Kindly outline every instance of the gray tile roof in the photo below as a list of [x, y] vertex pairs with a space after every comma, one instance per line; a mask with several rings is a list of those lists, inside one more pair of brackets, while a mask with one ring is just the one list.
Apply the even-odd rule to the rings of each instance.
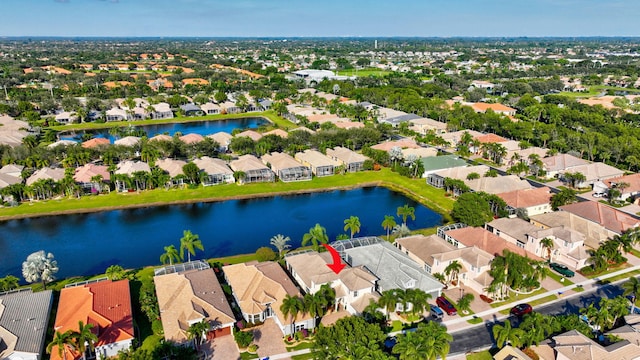
[[14, 335], [17, 339], [11, 352], [5, 353], [0, 353], [0, 358], [4, 358], [14, 351], [37, 354], [41, 354], [44, 347], [44, 339], [48, 323], [50, 311], [52, 306], [53, 298], [52, 291], [48, 290], [34, 293], [29, 290], [0, 295], [0, 331], [4, 330]]

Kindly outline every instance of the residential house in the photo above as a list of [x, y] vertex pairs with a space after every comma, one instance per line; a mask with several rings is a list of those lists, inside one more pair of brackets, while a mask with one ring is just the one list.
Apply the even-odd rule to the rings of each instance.
[[267, 99], [262, 99], [264, 100], [259, 100], [259, 102], [258, 102], [262, 109], [262, 111], [265, 111], [270, 110], [273, 104], [273, 103], [271, 100]]
[[285, 131], [281, 129], [275, 129], [273, 130], [268, 131], [264, 133], [263, 132], [263, 136], [273, 135], [278, 136], [285, 139], [289, 137], [288, 136], [289, 134]]
[[216, 158], [213, 158], [206, 156], [200, 158], [194, 159], [193, 162], [205, 175], [202, 179], [203, 186], [207, 186], [228, 183], [234, 183], [235, 181], [232, 171], [224, 160]]
[[201, 108], [193, 103], [189, 103], [181, 105], [180, 104], [180, 108], [184, 116], [203, 116], [205, 113]]
[[455, 148], [461, 140], [465, 133], [469, 133], [473, 139], [484, 134], [477, 131], [471, 130], [459, 130], [461, 131], [450, 132], [440, 135], [448, 144], [447, 148]]
[[299, 181], [312, 180], [312, 175], [310, 167], [305, 166], [286, 153], [274, 152], [270, 154], [266, 154], [261, 157], [261, 161], [276, 173], [279, 179], [284, 182]]
[[[63, 333], [70, 330], [77, 331], [79, 322], [86, 324], [92, 324], [98, 340], [91, 355], [101, 358], [117, 356], [119, 351], [125, 351], [131, 348], [134, 338], [133, 316], [131, 303], [129, 281], [125, 279], [117, 281], [105, 280], [94, 282], [77, 283], [68, 285], [60, 291], [60, 298], [54, 326], [55, 330]], [[51, 352], [51, 360], [75, 360], [80, 359], [84, 356], [71, 347], [65, 347], [62, 358], [59, 354], [58, 349], [55, 345]]]
[[242, 183], [267, 182], [271, 182], [275, 181], [275, 175], [273, 171], [253, 155], [248, 154], [241, 156], [237, 159], [230, 162], [229, 165], [234, 172], [242, 172], [243, 176], [238, 181]]
[[519, 255], [539, 260], [543, 259], [532, 253], [528, 252], [523, 248], [511, 243], [504, 239], [483, 228], [477, 227], [464, 227], [451, 230], [444, 231], [444, 239], [459, 248], [470, 247], [475, 246], [484, 251], [494, 256], [502, 255], [504, 250], [508, 250]]
[[[84, 189], [92, 193], [99, 193], [102, 189], [102, 183], [106, 182], [110, 182], [110, 173], [107, 166], [100, 165], [96, 165], [92, 163], [89, 163], [85, 165], [76, 169], [74, 176], [74, 181], [80, 185]], [[101, 179], [100, 181], [97, 181], [97, 177]]]
[[[182, 80], [182, 84], [185, 86], [189, 85], [198, 86], [205, 86], [209, 85], [209, 81], [206, 80], [201, 78], [188, 78]], [[190, 69], [192, 73], [194, 71]]]
[[537, 156], [539, 159], [543, 159], [547, 154], [548, 150], [543, 148], [537, 147], [527, 147], [529, 148], [521, 149], [507, 150], [506, 156], [504, 157], [505, 161], [505, 167], [510, 167], [514, 165], [520, 161], [524, 161], [525, 163], [530, 165], [529, 157], [533, 156]]
[[156, 161], [156, 166], [162, 170], [169, 175], [171, 185], [183, 185], [185, 181], [185, 176], [183, 168], [187, 163], [182, 160], [173, 159], [169, 158], [161, 159]]
[[254, 261], [250, 262], [224, 266], [223, 270], [225, 277], [233, 292], [233, 296], [241, 311], [245, 321], [252, 323], [264, 322], [273, 319], [284, 335], [289, 335], [304, 329], [312, 329], [314, 325], [314, 319], [306, 313], [300, 313], [293, 319], [288, 315], [284, 315], [281, 309], [283, 301], [287, 295], [302, 298], [302, 294], [279, 264], [275, 262], [261, 262]]
[[399, 238], [393, 243], [396, 247], [407, 255], [421, 266], [427, 272], [431, 274], [439, 273], [445, 275], [445, 270], [451, 263], [455, 261], [459, 262], [462, 267], [458, 274], [458, 278], [460, 282], [481, 294], [485, 292], [485, 288], [491, 283], [492, 279], [488, 273], [492, 259], [495, 257], [475, 246], [462, 248], [457, 247], [436, 235], [425, 236], [423, 235], [414, 235], [411, 236]]
[[192, 344], [188, 331], [190, 326], [201, 321], [206, 321], [209, 325], [209, 329], [206, 334], [207, 339], [230, 335], [233, 333], [233, 327], [235, 323], [235, 318], [224, 292], [214, 272], [206, 262], [200, 261], [195, 261], [188, 263], [165, 267], [155, 270], [154, 282], [156, 291], [165, 340], [179, 345]]
[[529, 217], [529, 221], [533, 224], [543, 229], [562, 227], [581, 233], [585, 236], [584, 244], [592, 249], [598, 249], [601, 243], [617, 234], [613, 231], [609, 230], [600, 224], [566, 211], [557, 211], [555, 212], [542, 214]]
[[299, 152], [295, 154], [295, 160], [310, 168], [313, 174], [318, 177], [334, 175], [336, 171], [336, 168], [340, 166], [340, 162], [336, 161], [316, 150], [307, 149], [303, 152]]
[[521, 350], [519, 348], [510, 346], [511, 345], [506, 345], [501, 349], [493, 356], [493, 360], [534, 360], [527, 355]]
[[640, 225], [640, 220], [636, 217], [630, 215], [617, 209], [602, 203], [594, 201], [587, 201], [561, 206], [559, 210], [571, 213], [601, 225], [608, 230], [613, 232], [616, 234], [621, 234], [626, 231], [639, 225]]
[[428, 132], [432, 131], [437, 134], [444, 134], [447, 130], [447, 124], [439, 121], [428, 118], [419, 118], [415, 119], [409, 120], [410, 126], [408, 128], [422, 135], [426, 135]]
[[342, 165], [344, 165], [347, 172], [355, 172], [363, 170], [364, 162], [369, 158], [347, 148], [341, 147], [336, 147], [332, 148], [327, 148], [326, 151], [327, 156], [337, 161]]
[[149, 141], [171, 141], [174, 139], [170, 136], [165, 134], [159, 134], [150, 138]]
[[51, 290], [34, 292], [29, 288], [19, 291], [0, 293], [0, 359], [15, 360], [21, 359], [26, 360], [39, 360], [44, 358], [45, 338], [49, 324], [49, 317], [53, 302], [53, 295]]
[[191, 133], [180, 136], [179, 138], [182, 142], [188, 145], [202, 142], [205, 138], [202, 135], [194, 133]]
[[[3, 166], [0, 170], [0, 189], [10, 186], [15, 184], [22, 183], [22, 177], [21, 173], [24, 166], [20, 165], [11, 164]], [[9, 199], [6, 196], [5, 199]]]
[[132, 120], [132, 118], [126, 110], [119, 108], [111, 108], [105, 112], [106, 117], [105, 118], [107, 122], [114, 121], [121, 121]]
[[234, 137], [248, 137], [254, 141], [255, 143], [263, 137], [263, 135], [253, 130], [246, 130], [236, 134]]
[[416, 143], [415, 140], [409, 138], [405, 138], [400, 140], [393, 140], [387, 141], [371, 146], [371, 149], [383, 151], [387, 152], [396, 147], [401, 149], [410, 148], [421, 148], [421, 146]]
[[497, 196], [504, 200], [507, 205], [507, 209], [510, 217], [516, 217], [519, 210], [525, 217], [551, 212], [553, 211], [550, 202], [552, 194], [548, 187], [542, 187], [538, 188], [533, 188], [511, 191], [510, 192], [498, 193]]
[[222, 109], [219, 105], [211, 102], [207, 102], [207, 103], [201, 105], [200, 108], [206, 115], [213, 115], [220, 114]]
[[493, 112], [507, 116], [515, 116], [517, 111], [517, 110], [504, 105], [499, 103], [487, 103], [479, 102], [471, 104], [472, 109], [476, 112], [480, 113], [484, 113], [489, 110], [492, 110]]
[[78, 116], [73, 112], [64, 111], [57, 113], [55, 116], [55, 121], [63, 125], [70, 124], [78, 120]]
[[392, 125], [394, 127], [396, 127], [403, 123], [411, 122], [411, 121], [419, 119], [423, 119], [419, 116], [414, 114], [403, 114], [401, 115], [387, 117], [379, 119], [379, 123], [384, 123]]
[[109, 139], [103, 138], [95, 138], [82, 142], [81, 146], [84, 148], [95, 148], [103, 146], [107, 146], [111, 144]]
[[407, 162], [412, 159], [419, 159], [429, 157], [433, 157], [437, 156], [439, 152], [436, 148], [430, 147], [420, 147], [418, 148], [406, 148], [401, 150], [404, 161]]
[[628, 184], [626, 187], [622, 188], [622, 193], [619, 199], [625, 200], [630, 198], [634, 200], [637, 198], [640, 193], [640, 174], [639, 173], [618, 177], [605, 180], [604, 182], [609, 189], [617, 186], [620, 184]]
[[487, 81], [477, 80], [475, 80], [471, 82], [471, 87], [482, 89], [486, 91], [488, 93], [492, 93], [496, 85], [492, 83]]
[[533, 348], [534, 352], [538, 355], [541, 360], [590, 360], [613, 359], [624, 359], [635, 360], [640, 359], [640, 346], [627, 340], [618, 341], [607, 346], [603, 346], [576, 330], [571, 330], [562, 334], [554, 336], [550, 340], [546, 340], [539, 345]]
[[481, 178], [488, 171], [491, 169], [485, 165], [476, 165], [472, 166], [457, 167], [439, 170], [430, 174], [427, 178], [427, 182], [428, 184], [438, 188], [444, 188], [444, 180], [447, 178], [465, 181], [470, 174], [478, 174]]
[[152, 108], [153, 106], [153, 112], [150, 113], [150, 117], [153, 119], [170, 119], [174, 117], [173, 113], [169, 104], [164, 102], [159, 103], [151, 105]]
[[26, 179], [26, 185], [29, 186], [33, 185], [36, 182], [40, 180], [45, 180], [50, 179], [56, 182], [62, 180], [65, 176], [65, 170], [62, 168], [53, 168], [45, 167], [47, 168], [42, 168], [35, 171], [30, 177]]
[[559, 154], [553, 156], [542, 158], [543, 166], [546, 173], [547, 178], [553, 178], [561, 172], [570, 171], [570, 169], [577, 166], [584, 165], [588, 164], [588, 161], [576, 157], [568, 154]]
[[225, 132], [220, 132], [206, 136], [210, 138], [216, 142], [219, 146], [218, 148], [219, 152], [225, 153], [229, 151], [229, 147], [231, 140], [233, 137], [232, 135]]
[[375, 282], [379, 279], [363, 267], [346, 267], [337, 274], [326, 265], [333, 263], [331, 256], [328, 252], [320, 253], [313, 251], [304, 252], [287, 254], [285, 258], [286, 267], [294, 280], [306, 293], [313, 294], [319, 291], [321, 286], [327, 284], [336, 291], [336, 307], [345, 309], [352, 315], [361, 314], [371, 299], [377, 301], [378, 295], [375, 291]]
[[114, 145], [118, 145], [130, 147], [134, 147], [140, 143], [141, 139], [140, 137], [132, 136], [126, 136], [122, 138], [114, 141]]
[[478, 192], [484, 192], [490, 194], [497, 194], [533, 188], [528, 181], [521, 179], [515, 175], [505, 175], [507, 176], [489, 177], [483, 177], [470, 180], [464, 179], [465, 184], [471, 188], [471, 190]]
[[[125, 175], [130, 178], [134, 178], [136, 173], [142, 172], [149, 173], [151, 172], [150, 168], [148, 164], [144, 162], [127, 160], [128, 161], [121, 162], [117, 164], [117, 168], [115, 172], [116, 175]], [[129, 190], [128, 186], [128, 182], [121, 179], [115, 179], [115, 187], [117, 191], [123, 192]], [[136, 184], [137, 189], [140, 184]]]
[[352, 267], [364, 266], [379, 279], [376, 283], [376, 291], [381, 293], [387, 290], [398, 289], [402, 290], [411, 289], [419, 289], [435, 298], [440, 296], [443, 286], [440, 282], [404, 253], [385, 240], [375, 237], [366, 237], [339, 241], [332, 243], [331, 246], [338, 251], [344, 261]]
[[624, 171], [600, 162], [595, 162], [582, 165], [578, 165], [559, 172], [559, 178], [564, 179], [564, 173], [580, 173], [585, 176], [585, 180], [575, 184], [576, 187], [583, 188], [591, 186], [596, 182], [604, 180], [624, 176]]
[[431, 175], [441, 170], [454, 168], [459, 167], [465, 167], [469, 164], [463, 159], [455, 155], [441, 155], [443, 156], [438, 156], [423, 158], [421, 160], [423, 164], [424, 172], [422, 177], [427, 179], [427, 184], [438, 184], [437, 176], [436, 178]]
[[226, 101], [220, 104], [219, 104], [222, 110], [222, 113], [231, 114], [241, 113], [241, 108], [237, 106], [234, 102], [230, 101]]

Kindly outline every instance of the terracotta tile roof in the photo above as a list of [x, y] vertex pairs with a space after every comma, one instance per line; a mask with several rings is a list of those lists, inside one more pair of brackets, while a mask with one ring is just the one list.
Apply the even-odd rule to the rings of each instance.
[[99, 175], [103, 177], [103, 181], [110, 181], [110, 174], [107, 166], [97, 165], [89, 163], [79, 168], [77, 168], [74, 177], [74, 181], [81, 183], [87, 183], [91, 182], [91, 178]]
[[103, 138], [94, 138], [89, 140], [82, 143], [81, 146], [84, 148], [93, 148], [102, 145], [109, 145], [110, 143], [109, 139]]
[[482, 191], [491, 194], [496, 194], [520, 190], [526, 189], [530, 189], [531, 185], [525, 180], [520, 179], [517, 175], [505, 175], [507, 176], [491, 177], [483, 177], [471, 180], [463, 180], [467, 186], [468, 186], [474, 191], [478, 192]]
[[262, 138], [263, 135], [253, 130], [246, 130], [244, 131], [239, 133], [234, 136], [235, 137], [248, 137], [252, 139], [253, 141], [257, 141]]
[[476, 111], [479, 112], [485, 112], [490, 109], [495, 112], [497, 113], [514, 112], [517, 110], [499, 103], [494, 103], [492, 104], [488, 103], [484, 103], [478, 102], [480, 103], [475, 103], [470, 106]]
[[186, 144], [193, 144], [201, 142], [204, 140], [204, 137], [201, 135], [193, 133], [189, 133], [178, 138]]
[[[59, 303], [54, 327], [56, 331], [63, 332], [70, 330], [77, 330], [79, 321], [87, 324], [92, 322], [98, 331], [98, 339], [97, 346], [101, 346], [127, 340], [134, 339], [134, 333], [129, 284], [128, 280], [112, 281], [106, 280], [100, 282], [61, 289]], [[68, 348], [66, 360], [80, 359], [82, 355]], [[56, 346], [51, 354], [51, 360], [60, 360]]]
[[206, 80], [201, 78], [190, 78], [186, 79], [183, 79], [182, 81], [183, 85], [209, 85], [209, 81]]
[[502, 255], [504, 250], [508, 250], [522, 256], [525, 256], [537, 260], [543, 260], [534, 254], [532, 254], [517, 246], [482, 228], [467, 227], [459, 229], [447, 231], [445, 234], [456, 240], [460, 243], [467, 247], [475, 246], [484, 251], [492, 255]]
[[533, 206], [545, 204], [549, 204], [552, 195], [548, 187], [543, 187], [539, 188], [535, 188], [518, 190], [497, 194], [497, 196], [501, 198], [510, 206], [514, 208], [527, 208]]
[[640, 191], [640, 174], [636, 173], [636, 174], [629, 175], [608, 179], [603, 182], [610, 188], [615, 184], [622, 183], [627, 183], [630, 185], [624, 189], [624, 193], [632, 193]]
[[109, 81], [102, 84], [104, 86], [110, 89], [121, 87], [130, 86], [134, 84], [128, 81]]
[[414, 141], [416, 140], [406, 138], [401, 140], [393, 141], [387, 141], [370, 147], [376, 150], [389, 151], [392, 147], [409, 148], [420, 148], [420, 146]]
[[588, 161], [576, 157], [568, 154], [559, 154], [554, 156], [548, 157], [541, 159], [547, 171], [560, 171], [564, 170], [569, 169], [576, 166], [588, 164]]
[[610, 206], [594, 201], [587, 201], [561, 206], [560, 210], [568, 212], [597, 223], [601, 225], [607, 229], [619, 234], [622, 233], [630, 228], [640, 225], [640, 220]]
[[185, 161], [174, 159], [167, 158], [161, 159], [156, 161], [156, 166], [165, 171], [169, 174], [169, 176], [173, 178], [180, 175], [184, 175], [183, 168], [187, 163]]
[[485, 134], [475, 137], [475, 139], [479, 141], [481, 143], [500, 143], [508, 141], [507, 139], [492, 133], [488, 133], [490, 134]]

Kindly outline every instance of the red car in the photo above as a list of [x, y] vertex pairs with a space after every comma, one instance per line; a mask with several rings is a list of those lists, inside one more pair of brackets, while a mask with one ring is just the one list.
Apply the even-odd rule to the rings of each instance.
[[457, 311], [455, 307], [444, 297], [441, 296], [436, 299], [436, 304], [444, 311], [449, 315], [457, 315]]
[[532, 306], [528, 304], [519, 304], [515, 306], [510, 310], [511, 315], [513, 315], [519, 317], [523, 316], [532, 312]]

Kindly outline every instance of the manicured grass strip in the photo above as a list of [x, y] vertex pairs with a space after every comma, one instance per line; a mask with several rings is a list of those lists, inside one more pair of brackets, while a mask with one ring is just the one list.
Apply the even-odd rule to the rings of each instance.
[[470, 324], [479, 324], [483, 322], [484, 321], [483, 319], [479, 317], [476, 317], [466, 321]]
[[266, 111], [264, 112], [254, 112], [234, 114], [223, 114], [202, 116], [184, 117], [176, 117], [168, 119], [151, 119], [130, 121], [100, 122], [89, 122], [78, 124], [61, 125], [49, 127], [57, 131], [70, 131], [106, 129], [117, 127], [139, 126], [178, 123], [237, 119], [252, 117], [262, 117], [267, 119], [280, 128], [289, 129], [295, 128], [299, 126], [279, 116], [273, 111]]
[[[548, 277], [556, 281], [564, 286], [567, 286], [575, 284], [567, 278], [566, 278], [550, 269], [546, 268], [548, 269], [545, 269], [546, 272]], [[563, 282], [560, 280], [564, 278]]]
[[310, 360], [315, 359], [315, 355], [312, 353], [307, 353], [309, 354], [304, 354], [292, 356], [292, 360]]
[[[506, 300], [498, 302], [495, 301], [489, 305], [493, 308], [499, 307], [503, 305], [513, 303], [526, 302], [526, 299], [532, 296], [547, 292], [547, 290], [543, 288], [540, 288], [532, 293], [524, 295], [511, 292], [511, 294]], [[507, 309], [507, 314], [509, 310], [510, 309]]]
[[467, 354], [466, 356], [466, 360], [491, 360], [494, 358], [488, 350], [480, 352]]
[[392, 71], [378, 69], [376, 68], [366, 68], [368, 69], [356, 70], [354, 69], [340, 70], [336, 73], [339, 75], [348, 76], [353, 76], [366, 77], [368, 76], [381, 77], [386, 75], [392, 73]]
[[313, 347], [313, 343], [309, 341], [305, 341], [293, 346], [287, 347], [287, 351], [289, 352], [296, 351], [304, 349], [308, 349]]
[[252, 354], [247, 352], [244, 352], [240, 353], [240, 359], [245, 360], [253, 359], [257, 359], [260, 357], [256, 354]]
[[239, 185], [231, 184], [204, 187], [177, 189], [158, 189], [127, 193], [121, 193], [113, 192], [96, 196], [85, 196], [78, 198], [66, 198], [55, 200], [49, 200], [22, 204], [16, 207], [0, 209], [0, 220], [6, 220], [11, 218], [111, 210], [122, 208], [144, 207], [185, 203], [218, 201], [232, 199], [245, 199], [265, 196], [282, 195], [355, 188], [362, 186], [383, 186], [403, 194], [442, 214], [446, 223], [449, 219], [448, 215], [452, 208], [454, 201], [444, 196], [444, 190], [426, 185], [424, 179], [410, 179], [399, 175], [385, 168], [380, 171], [371, 171], [316, 178], [310, 181], [286, 183], [280, 182]]

